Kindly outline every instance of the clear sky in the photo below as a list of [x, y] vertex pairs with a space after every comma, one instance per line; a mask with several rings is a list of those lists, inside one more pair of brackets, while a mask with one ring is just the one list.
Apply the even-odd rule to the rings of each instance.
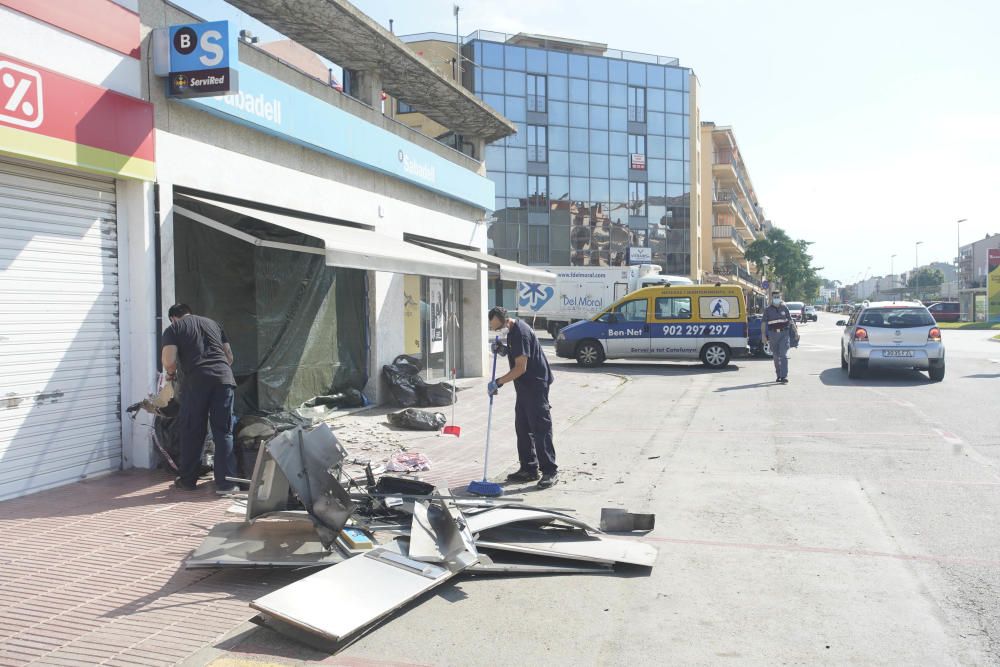
[[[813, 256], [825, 277], [851, 282], [866, 274], [888, 274], [893, 253], [897, 272], [913, 267], [916, 241], [921, 241], [919, 262], [954, 261], [958, 218], [968, 218], [961, 226], [962, 243], [1000, 232], [1000, 74], [999, 0], [844, 0], [833, 4], [806, 0], [459, 0], [461, 34], [483, 29], [512, 33], [525, 31], [606, 43], [612, 48], [675, 56], [694, 70], [700, 79], [702, 119], [733, 127], [766, 216], [795, 237], [813, 241]], [[356, 0], [355, 5], [386, 27], [391, 17], [397, 35], [429, 31], [455, 33], [451, 0]], [[222, 0], [180, 0], [205, 18], [227, 18]]]

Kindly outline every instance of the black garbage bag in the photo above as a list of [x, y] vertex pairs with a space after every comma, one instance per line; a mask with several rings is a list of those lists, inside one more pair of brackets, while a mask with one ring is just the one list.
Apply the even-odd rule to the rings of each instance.
[[320, 406], [335, 408], [349, 408], [362, 407], [366, 404], [366, 400], [363, 394], [357, 389], [345, 389], [347, 390], [330, 395], [317, 396], [304, 402], [300, 407], [305, 408], [310, 408]]
[[[435, 384], [424, 384], [417, 389], [421, 406], [432, 406], [437, 407], [451, 405], [453, 402], [454, 392], [451, 384], [447, 382], [442, 382]], [[454, 401], [457, 402], [457, 397]]]
[[421, 405], [423, 399], [419, 394], [418, 389], [426, 384], [419, 375], [421, 368], [419, 361], [413, 357], [406, 355], [398, 355], [391, 364], [384, 365], [382, 369], [383, 376], [389, 387], [390, 392], [395, 402], [402, 407], [412, 407]]
[[435, 431], [443, 428], [447, 421], [445, 415], [439, 412], [431, 412], [412, 408], [408, 408], [399, 412], [389, 414], [388, 419], [389, 423], [397, 427], [410, 430], [429, 431]]

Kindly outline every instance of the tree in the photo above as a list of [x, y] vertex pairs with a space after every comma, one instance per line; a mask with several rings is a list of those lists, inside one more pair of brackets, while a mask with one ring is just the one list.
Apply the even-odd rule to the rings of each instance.
[[[811, 301], [816, 299], [823, 282], [817, 273], [822, 269], [811, 265], [812, 257], [807, 253], [812, 242], [801, 240], [794, 240], [781, 228], [773, 228], [764, 239], [757, 240], [749, 246], [746, 252], [746, 258], [755, 265], [758, 271], [765, 274], [770, 280], [780, 281], [786, 300], [796, 300]], [[768, 257], [768, 264], [764, 264], [763, 258]]]
[[919, 291], [919, 295], [933, 295], [938, 293], [945, 279], [943, 272], [939, 269], [927, 267], [922, 267], [910, 276], [907, 285], [910, 288]]

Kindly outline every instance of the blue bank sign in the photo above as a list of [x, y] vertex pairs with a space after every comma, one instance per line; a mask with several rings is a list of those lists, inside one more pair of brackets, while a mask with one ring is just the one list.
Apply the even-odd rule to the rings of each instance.
[[375, 125], [325, 102], [247, 65], [234, 62], [233, 66], [239, 71], [239, 91], [230, 95], [185, 99], [185, 103], [309, 148], [401, 179], [490, 211], [494, 208], [494, 186], [492, 181]]
[[168, 94], [174, 97], [192, 97], [218, 95], [238, 90], [235, 70], [230, 67], [230, 54], [235, 52], [236, 46], [230, 34], [228, 20], [196, 24], [170, 26], [168, 33], [168, 59], [169, 65]]

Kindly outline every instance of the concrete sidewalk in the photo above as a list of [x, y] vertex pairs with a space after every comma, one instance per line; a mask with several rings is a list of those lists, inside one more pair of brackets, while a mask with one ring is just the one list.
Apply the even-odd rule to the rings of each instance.
[[[244, 571], [185, 570], [182, 562], [215, 523], [237, 518], [226, 512], [233, 501], [216, 497], [209, 482], [193, 493], [172, 489], [172, 476], [160, 471], [127, 471], [0, 503], [0, 665], [169, 665], [187, 661], [193, 664], [238, 664], [224, 657], [228, 649], [256, 664], [265, 653], [269, 661], [321, 660], [327, 664], [391, 664], [323, 656], [295, 644], [272, 641], [256, 650], [252, 638], [241, 637], [247, 621], [255, 615], [247, 602], [294, 580], [302, 574], [270, 570]], [[350, 455], [380, 464], [393, 452], [404, 448], [427, 454], [433, 467], [419, 476], [438, 485], [460, 487], [481, 476], [487, 401], [484, 381], [465, 381], [456, 408], [455, 422], [462, 427], [461, 438], [392, 430], [385, 422], [386, 409], [373, 410], [332, 421], [332, 425]], [[613, 375], [560, 373], [552, 389], [557, 451], [560, 446], [559, 434], [598, 406], [625, 381]], [[513, 434], [513, 390], [503, 389], [496, 401], [490, 475], [494, 480], [518, 465]], [[590, 471], [566, 470], [567, 478], [594, 476]]]

